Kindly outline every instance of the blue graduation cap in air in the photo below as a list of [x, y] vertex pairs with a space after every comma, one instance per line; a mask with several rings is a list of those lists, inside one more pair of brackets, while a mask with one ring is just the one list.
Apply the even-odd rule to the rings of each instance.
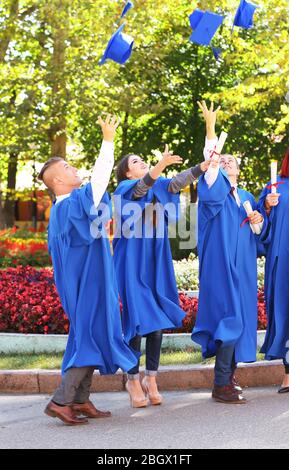
[[128, 0], [125, 5], [121, 14], [121, 17], [119, 18], [123, 18], [130, 9], [133, 8], [134, 5], [132, 1]]
[[204, 12], [198, 9], [197, 9], [189, 16], [191, 26], [194, 31], [193, 32], [190, 38], [190, 41], [203, 45], [209, 45], [213, 37], [217, 30], [224, 20], [224, 16], [216, 14], [212, 12], [208, 11]]
[[120, 64], [124, 64], [129, 58], [131, 54], [134, 40], [131, 36], [121, 33], [126, 23], [123, 23], [113, 35], [111, 38], [101, 59], [98, 64], [101, 65], [108, 59], [110, 59]]
[[253, 24], [253, 16], [255, 11], [259, 6], [249, 2], [246, 0], [241, 0], [234, 19], [233, 27], [234, 29], [234, 26], [238, 26], [244, 28], [252, 28]]

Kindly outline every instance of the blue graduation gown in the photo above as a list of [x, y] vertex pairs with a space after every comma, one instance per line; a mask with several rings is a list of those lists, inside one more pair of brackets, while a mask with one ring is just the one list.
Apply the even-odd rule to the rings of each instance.
[[127, 239], [122, 233], [116, 233], [113, 243], [114, 253], [114, 260], [120, 296], [123, 304], [123, 313], [122, 317], [125, 340], [128, 341], [137, 335], [144, 335], [159, 330], [180, 327], [185, 314], [179, 306], [179, 301], [168, 234], [168, 226], [169, 220], [176, 220], [178, 212], [179, 195], [168, 192], [169, 179], [159, 178], [144, 197], [136, 200], [131, 199], [137, 180], [126, 180], [121, 182], [114, 194], [115, 215], [118, 229], [124, 231], [129, 223], [129, 214], [130, 210], [137, 212], [135, 229], [137, 225], [143, 236], [145, 228], [143, 212], [148, 205], [154, 201], [160, 204], [160, 208], [170, 202], [171, 210], [161, 210], [158, 218], [157, 227], [163, 229], [161, 237], [156, 236], [156, 230], [152, 225], [151, 237], [140, 236], [136, 229], [136, 236]]
[[[200, 179], [198, 185], [198, 237], [199, 277], [200, 283], [198, 312], [195, 326], [192, 333], [192, 340], [198, 343], [202, 346], [203, 357], [210, 357], [216, 355], [216, 341], [221, 341], [225, 346], [235, 344], [235, 362], [250, 362], [256, 360], [257, 337], [257, 250], [256, 237], [250, 229], [249, 223], [245, 223], [241, 228], [242, 223], [247, 216], [243, 205], [238, 206], [234, 197], [230, 194], [231, 184], [224, 171], [220, 170], [216, 181], [209, 190], [203, 175]], [[238, 194], [242, 203], [248, 199], [255, 210], [256, 204], [253, 195], [244, 190], [238, 189]]]
[[[63, 307], [70, 321], [70, 330], [66, 349], [63, 360], [62, 373], [72, 367], [96, 366], [102, 374], [113, 374], [120, 368], [125, 371], [129, 370], [136, 364], [137, 360], [135, 353], [124, 343], [121, 328], [121, 320], [116, 280], [108, 238], [103, 236], [95, 238], [90, 230], [97, 221], [96, 216], [99, 212], [94, 208], [91, 183], [73, 191], [69, 197], [52, 206], [48, 231], [48, 246], [53, 262], [55, 282]], [[101, 201], [109, 206], [111, 200], [106, 192]], [[109, 209], [106, 218], [110, 218]]]
[[[289, 343], [286, 345], [289, 340], [289, 291], [288, 287], [289, 273], [289, 218], [288, 214], [289, 202], [289, 178], [284, 178], [278, 177], [276, 180], [283, 183], [278, 186], [277, 192], [281, 194], [278, 205], [272, 208], [269, 218], [269, 229], [266, 237], [263, 241], [265, 248], [266, 259], [265, 270], [265, 290], [266, 308], [268, 323], [265, 340], [260, 352], [265, 353], [265, 358], [269, 360], [276, 359], [285, 358], [289, 348]], [[259, 202], [260, 211], [264, 211], [264, 202], [267, 195], [272, 190], [266, 187], [262, 191]]]

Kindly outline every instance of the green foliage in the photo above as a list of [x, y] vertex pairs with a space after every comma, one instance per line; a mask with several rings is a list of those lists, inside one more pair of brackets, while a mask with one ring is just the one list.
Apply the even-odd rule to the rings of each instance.
[[197, 4], [188, 0], [134, 0], [135, 7], [127, 15], [125, 32], [135, 38], [134, 51], [129, 61], [123, 67], [110, 61], [99, 67], [98, 62], [112, 32], [116, 30], [123, 2], [111, 0], [18, 0], [2, 0], [0, 8], [0, 176], [5, 187], [8, 163], [14, 153], [18, 156], [18, 169], [25, 162], [34, 158], [42, 162], [49, 158], [54, 137], [63, 134], [78, 149], [73, 155], [76, 165], [90, 167], [98, 153], [101, 137], [96, 121], [99, 113], [107, 110], [120, 113], [122, 124], [116, 144], [117, 157], [131, 151], [147, 156], [167, 142], [185, 158], [184, 167], [201, 161], [204, 138], [204, 125], [195, 102], [201, 98], [214, 99], [222, 105], [219, 126], [230, 132], [225, 150], [241, 156], [242, 184], [257, 194], [269, 175], [269, 160], [274, 157], [280, 161], [288, 143], [289, 105], [284, 98], [289, 88], [289, 25], [287, 0], [262, 0], [261, 8], [256, 11], [254, 28], [247, 30], [236, 28], [231, 36], [232, 19], [239, 1], [211, 0], [198, 2], [199, 7], [226, 14], [226, 19], [213, 41], [213, 45], [223, 47], [223, 60], [218, 64], [214, 59], [210, 48], [195, 45], [188, 41], [191, 32], [188, 17]]

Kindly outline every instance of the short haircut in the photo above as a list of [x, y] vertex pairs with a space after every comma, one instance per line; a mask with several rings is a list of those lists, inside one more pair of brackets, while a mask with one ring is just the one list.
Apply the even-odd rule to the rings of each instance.
[[43, 181], [44, 181], [44, 174], [48, 168], [49, 168], [56, 163], [60, 161], [65, 160], [61, 157], [55, 156], [56, 157], [52, 157], [48, 160], [46, 162], [43, 166], [38, 176], [38, 180], [39, 179]]

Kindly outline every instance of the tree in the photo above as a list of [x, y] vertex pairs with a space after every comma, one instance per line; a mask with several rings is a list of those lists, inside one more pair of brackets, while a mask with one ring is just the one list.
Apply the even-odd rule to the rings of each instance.
[[5, 202], [7, 222], [11, 224], [8, 214], [12, 215], [16, 175], [19, 168], [29, 160], [45, 161], [51, 154], [66, 157], [68, 144], [73, 143], [80, 149], [76, 165], [91, 167], [97, 155], [101, 139], [97, 123], [97, 115], [104, 110], [120, 113], [122, 128], [116, 143], [116, 158], [132, 151], [153, 159], [153, 150], [160, 148], [166, 143], [170, 143], [175, 151], [185, 157], [184, 167], [201, 161], [204, 136], [204, 124], [196, 105], [198, 99], [204, 98], [217, 100], [222, 106], [218, 132], [223, 128], [229, 132], [226, 151], [241, 155], [242, 184], [257, 193], [268, 176], [269, 160], [273, 157], [281, 158], [286, 144], [289, 122], [288, 103], [283, 99], [289, 88], [288, 75], [288, 0], [263, 0], [264, 7], [256, 10], [254, 28], [247, 30], [236, 28], [231, 36], [232, 19], [238, 5], [228, 0], [200, 0], [198, 7], [226, 15], [224, 23], [215, 36], [212, 44], [223, 48], [222, 62], [216, 62], [209, 47], [199, 46], [188, 41], [191, 33], [188, 17], [196, 5], [188, 0], [134, 0], [135, 7], [127, 14], [125, 32], [135, 38], [134, 50], [129, 61], [123, 67], [109, 60], [101, 68], [98, 63], [110, 36], [117, 29], [123, 2], [94, 0], [3, 0], [0, 9], [0, 145], [2, 188], [6, 195]]

